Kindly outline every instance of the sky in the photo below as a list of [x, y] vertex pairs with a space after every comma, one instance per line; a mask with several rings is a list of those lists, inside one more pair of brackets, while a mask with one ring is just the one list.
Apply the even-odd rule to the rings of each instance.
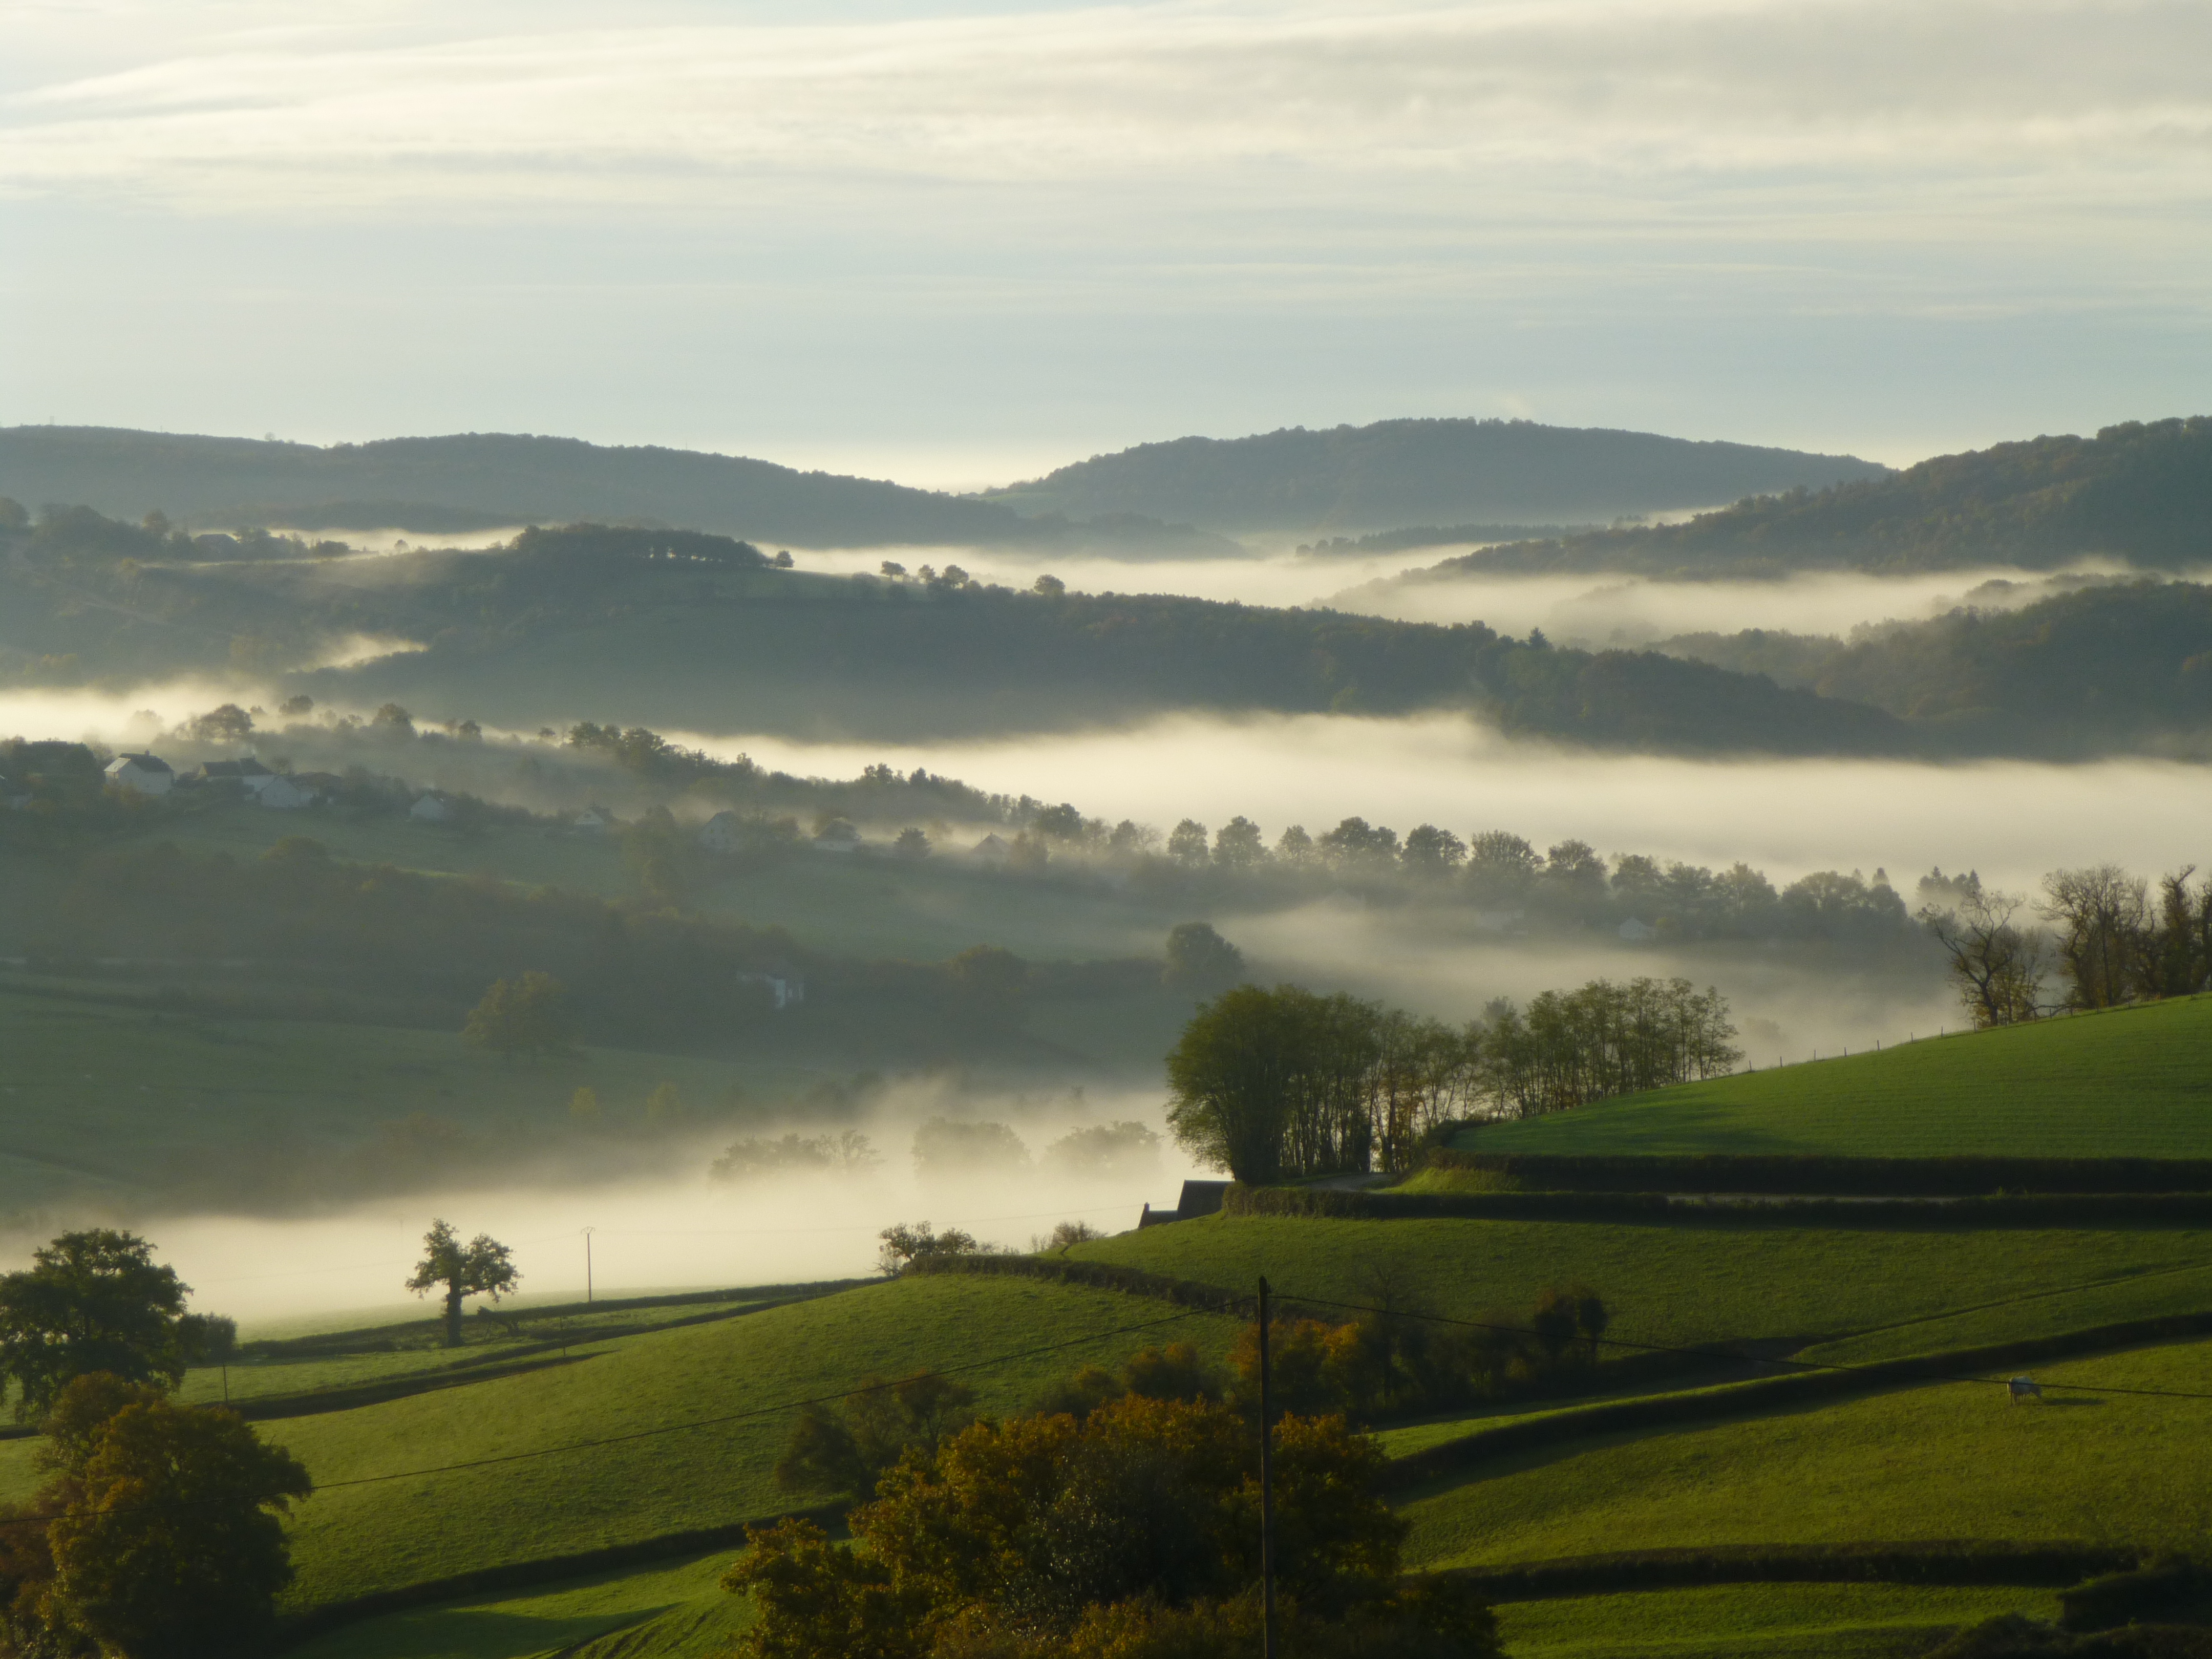
[[522, 430], [706, 448], [951, 488], [1005, 482], [1134, 441], [1412, 416], [1513, 416], [1911, 459], [2015, 436], [2200, 411], [2212, 374], [2212, 9], [2199, 0], [1177, 0], [1133, 5], [530, 0], [0, 0], [0, 424], [52, 420], [330, 441], [456, 430]]

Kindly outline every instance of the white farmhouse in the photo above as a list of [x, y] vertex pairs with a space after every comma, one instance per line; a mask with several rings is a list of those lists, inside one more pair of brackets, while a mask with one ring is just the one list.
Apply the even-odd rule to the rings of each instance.
[[850, 854], [861, 846], [861, 838], [856, 828], [848, 822], [842, 819], [834, 819], [817, 830], [813, 839], [813, 843], [817, 851]]
[[1648, 943], [1660, 937], [1660, 930], [1655, 926], [1633, 916], [1621, 924], [1619, 929], [1619, 937], [1626, 943]]
[[979, 862], [992, 866], [1004, 866], [1011, 854], [1011, 845], [996, 833], [989, 833], [969, 850], [969, 856]]
[[576, 832], [589, 835], [603, 835], [615, 824], [615, 817], [610, 810], [597, 805], [588, 805], [572, 823], [571, 829]]
[[414, 820], [425, 823], [441, 823], [452, 821], [456, 815], [456, 807], [451, 798], [437, 791], [430, 791], [419, 797], [410, 808], [410, 816]]
[[773, 1010], [779, 1013], [804, 1002], [805, 988], [804, 979], [797, 975], [787, 972], [757, 972], [742, 974], [738, 977], [740, 984], [762, 986], [767, 991]]
[[128, 753], [117, 756], [105, 770], [108, 782], [142, 795], [157, 797], [167, 794], [176, 781], [172, 767], [151, 753]]

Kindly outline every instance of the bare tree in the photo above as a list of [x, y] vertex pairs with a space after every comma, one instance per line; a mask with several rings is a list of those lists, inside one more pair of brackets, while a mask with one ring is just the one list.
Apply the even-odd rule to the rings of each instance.
[[2156, 942], [2155, 984], [2159, 995], [2187, 995], [2212, 988], [2212, 877], [2192, 888], [2190, 880], [2196, 868], [2192, 865], [2161, 878], [2159, 889], [2160, 910]]
[[2021, 896], [1983, 887], [1977, 878], [1947, 884], [1953, 902], [1945, 906], [1924, 904], [1917, 917], [1949, 957], [1949, 973], [1976, 1027], [1985, 1028], [2034, 1020], [2043, 1011], [2043, 982], [2047, 969], [2046, 941], [2040, 931], [2021, 928], [2014, 921], [2025, 900]]
[[2045, 877], [2043, 915], [2057, 926], [2057, 949], [2060, 965], [2069, 983], [2069, 1003], [2078, 1008], [2102, 1008], [2125, 1002], [2141, 988], [2149, 916], [2147, 884], [2113, 864], [2089, 868], [2056, 871]]

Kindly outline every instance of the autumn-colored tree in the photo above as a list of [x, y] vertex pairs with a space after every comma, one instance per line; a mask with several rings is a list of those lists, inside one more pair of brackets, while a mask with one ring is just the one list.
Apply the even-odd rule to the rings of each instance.
[[41, 1493], [52, 1577], [18, 1589], [14, 1612], [44, 1628], [40, 1652], [97, 1651], [118, 1659], [218, 1659], [254, 1648], [270, 1626], [274, 1596], [292, 1577], [282, 1514], [313, 1489], [306, 1470], [288, 1451], [266, 1444], [230, 1410], [179, 1406], [146, 1388], [97, 1374], [79, 1378], [61, 1393], [50, 1419], [46, 1464], [54, 1476]]
[[507, 1060], [520, 1053], [535, 1055], [565, 1052], [573, 1042], [574, 1029], [566, 992], [561, 982], [544, 972], [530, 970], [513, 981], [495, 981], [467, 1018], [463, 1033], [465, 1041], [493, 1049]]
[[[912, 1451], [879, 1478], [877, 1499], [850, 1516], [858, 1547], [842, 1553], [807, 1522], [751, 1532], [752, 1551], [725, 1576], [726, 1587], [755, 1593], [759, 1618], [740, 1649], [756, 1659], [919, 1659], [921, 1655], [1055, 1659], [1242, 1651], [1238, 1645], [1148, 1645], [1155, 1621], [1220, 1628], [1212, 1611], [1245, 1594], [1259, 1573], [1257, 1438], [1239, 1413], [1214, 1402], [1158, 1400], [1131, 1395], [1090, 1411], [975, 1424], [945, 1439], [932, 1455]], [[1369, 1629], [1373, 1644], [1316, 1651], [1485, 1659], [1495, 1651], [1485, 1611], [1463, 1595], [1429, 1594], [1397, 1578], [1398, 1551], [1407, 1527], [1375, 1494], [1382, 1453], [1338, 1419], [1285, 1419], [1277, 1425], [1273, 1471], [1279, 1589], [1311, 1628]], [[1403, 1626], [1429, 1645], [1398, 1647], [1380, 1633]]]

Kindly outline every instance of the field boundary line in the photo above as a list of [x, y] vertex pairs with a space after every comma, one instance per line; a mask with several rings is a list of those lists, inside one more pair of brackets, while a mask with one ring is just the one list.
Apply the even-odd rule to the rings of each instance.
[[1812, 1227], [1925, 1231], [2103, 1226], [2212, 1227], [2212, 1193], [2120, 1194], [1884, 1199], [1794, 1198], [1704, 1203], [1661, 1193], [1557, 1192], [1474, 1194], [1413, 1194], [1231, 1186], [1224, 1194], [1222, 1213], [1236, 1217], [1372, 1221], [1461, 1219], [1623, 1222], [1678, 1227], [1743, 1229]]
[[446, 1601], [533, 1588], [538, 1585], [689, 1555], [706, 1554], [744, 1542], [748, 1528], [769, 1527], [791, 1519], [809, 1520], [827, 1528], [842, 1525], [846, 1505], [841, 1502], [714, 1526], [686, 1529], [629, 1542], [495, 1565], [330, 1603], [281, 1617], [270, 1652], [287, 1650], [344, 1626]]
[[1963, 1377], [1958, 1372], [2008, 1367], [2033, 1361], [2081, 1357], [2212, 1334], [2212, 1311], [2135, 1321], [1980, 1346], [1840, 1367], [1820, 1366], [1699, 1390], [1654, 1395], [1560, 1410], [1474, 1431], [1391, 1460], [1382, 1480], [1385, 1489], [1400, 1490], [1503, 1455], [1613, 1432], [1760, 1415], [1805, 1401], [1880, 1392], [1903, 1386], [1975, 1381], [2002, 1387], [2002, 1379]]
[[2212, 1158], [2034, 1158], [1966, 1154], [1900, 1158], [1809, 1153], [1528, 1153], [1485, 1152], [1475, 1146], [1432, 1149], [1422, 1169], [1488, 1174], [1531, 1183], [1522, 1190], [1693, 1194], [1716, 1194], [1846, 1197], [1966, 1197], [2201, 1194], [2212, 1191]]
[[2098, 1574], [2130, 1570], [2139, 1565], [2142, 1554], [2136, 1549], [2061, 1541], [2028, 1544], [1942, 1540], [1824, 1545], [1685, 1547], [1560, 1558], [1513, 1565], [1438, 1568], [1430, 1571], [1471, 1584], [1491, 1603], [1565, 1598], [1636, 1590], [1750, 1583], [1869, 1583], [1952, 1586], [2006, 1585], [2065, 1589]]

